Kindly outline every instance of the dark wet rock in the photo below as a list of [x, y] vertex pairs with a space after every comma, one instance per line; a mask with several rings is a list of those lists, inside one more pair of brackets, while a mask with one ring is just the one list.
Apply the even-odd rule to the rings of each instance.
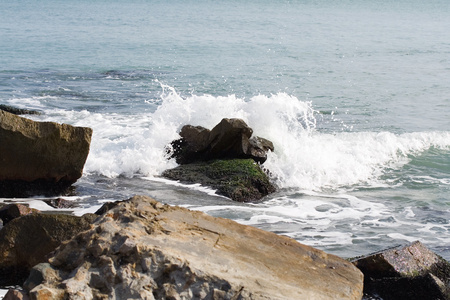
[[177, 163], [182, 164], [186, 164], [198, 161], [233, 158], [251, 158], [259, 163], [264, 163], [267, 158], [267, 152], [274, 150], [273, 144], [269, 140], [258, 137], [252, 137], [253, 130], [241, 119], [232, 118], [230, 119], [225, 118], [211, 130], [198, 126], [187, 125], [182, 128], [180, 132], [181, 138], [171, 143], [172, 153], [171, 157], [176, 159]]
[[70, 125], [51, 122], [37, 122], [0, 110], [0, 165], [0, 197], [26, 197], [39, 194], [48, 195], [67, 193], [74, 182], [82, 176], [83, 167], [88, 155], [92, 133], [92, 129], [83, 127], [75, 127]]
[[23, 115], [27, 114], [32, 115], [40, 115], [41, 113], [41, 112], [33, 110], [26, 109], [22, 109], [11, 106], [0, 104], [0, 110], [1, 110], [17, 115]]
[[123, 201], [97, 219], [92, 229], [81, 233], [69, 241], [63, 243], [46, 263], [35, 266], [25, 284], [32, 299], [225, 299], [239, 299], [243, 300], [258, 299], [272, 300], [291, 299], [361, 299], [363, 279], [360, 271], [350, 263], [340, 258], [301, 244], [292, 239], [249, 226], [242, 225], [230, 220], [209, 216], [201, 212], [164, 205], [148, 197], [137, 196], [127, 201]]
[[275, 187], [270, 181], [266, 173], [262, 170], [260, 166], [251, 159], [231, 159], [229, 160], [217, 160], [194, 163], [183, 165], [177, 167], [163, 172], [162, 176], [173, 180], [177, 180], [184, 183], [199, 183], [217, 190], [217, 194], [225, 196], [235, 201], [246, 202], [258, 200], [267, 195], [275, 191]]
[[427, 248], [421, 243], [417, 241], [406, 246], [401, 246], [393, 248], [358, 259], [352, 262], [364, 273], [364, 292], [368, 297], [372, 296], [378, 296], [385, 300], [396, 299], [394, 300], [413, 299], [429, 300], [436, 299], [450, 299], [450, 263]]
[[50, 181], [46, 179], [39, 179], [31, 181], [17, 180], [0, 180], [0, 197], [7, 198], [22, 198], [31, 197], [39, 195], [45, 196], [49, 197], [57, 195], [66, 196], [70, 196], [75, 194], [75, 189], [70, 182], [63, 180], [56, 182]]
[[40, 212], [38, 210], [30, 208], [26, 205], [22, 204], [9, 204], [0, 208], [0, 219], [2, 220], [3, 224], [4, 225], [5, 225], [12, 220], [16, 218], [36, 212]]
[[46, 204], [54, 208], [61, 209], [74, 208], [78, 206], [77, 204], [71, 201], [66, 200], [62, 198], [57, 198], [55, 199], [43, 200]]
[[172, 180], [176, 180], [186, 183], [199, 183], [217, 190], [218, 194], [228, 197], [236, 201], [245, 202], [257, 200], [275, 191], [275, 187], [269, 180], [268, 176], [255, 162], [262, 164], [267, 158], [267, 152], [274, 150], [273, 144], [269, 140], [259, 137], [252, 137], [253, 130], [241, 119], [229, 119], [225, 118], [211, 130], [199, 126], [185, 125], [180, 132], [181, 138], [171, 143], [171, 156], [181, 165], [173, 169], [164, 171], [162, 176]]
[[92, 214], [79, 217], [70, 215], [33, 213], [14, 219], [4, 226], [0, 231], [0, 286], [21, 285], [28, 276], [30, 270], [33, 266], [46, 260], [46, 256], [60, 245], [62, 241], [68, 240], [81, 231], [89, 229], [93, 221], [97, 216]]

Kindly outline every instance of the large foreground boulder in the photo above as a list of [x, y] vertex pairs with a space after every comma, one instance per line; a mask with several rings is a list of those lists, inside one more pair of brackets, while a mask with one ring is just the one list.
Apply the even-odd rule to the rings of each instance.
[[198, 183], [215, 189], [217, 194], [225, 196], [235, 201], [242, 202], [248, 202], [258, 200], [267, 195], [275, 191], [275, 187], [270, 181], [266, 173], [262, 170], [260, 166], [251, 159], [231, 159], [229, 160], [217, 160], [180, 165], [175, 168], [164, 171], [162, 176], [172, 180], [176, 180], [185, 183]]
[[184, 164], [199, 161], [218, 159], [241, 158], [250, 158], [259, 163], [263, 163], [267, 158], [267, 151], [274, 151], [274, 146], [269, 140], [259, 137], [252, 137], [253, 130], [241, 119], [233, 118], [225, 118], [211, 130], [205, 128], [200, 126], [185, 125], [180, 132], [181, 138], [171, 143], [172, 153], [171, 157], [175, 158], [178, 164]]
[[83, 167], [88, 155], [92, 133], [92, 129], [83, 127], [75, 127], [70, 125], [51, 122], [37, 122], [0, 110], [0, 166], [0, 197], [24, 197], [39, 194], [51, 195], [61, 193], [82, 176]]
[[82, 217], [58, 214], [54, 214], [32, 213], [21, 217], [16, 218], [7, 223], [0, 231], [0, 286], [22, 285], [29, 274], [29, 272], [34, 265], [46, 261], [46, 256], [60, 245], [62, 241], [68, 240], [81, 231], [89, 229], [91, 224], [97, 216], [95, 215], [86, 215]]
[[358, 259], [353, 262], [364, 274], [365, 280], [364, 293], [370, 297], [374, 295], [380, 296], [385, 300], [408, 300], [412, 299], [431, 300], [450, 300], [450, 263], [427, 248], [421, 243], [417, 241], [409, 245], [396, 247]]
[[138, 196], [119, 204], [107, 212], [95, 222], [96, 227], [77, 236], [60, 246], [48, 263], [37, 265], [25, 284], [32, 299], [242, 299], [362, 299], [363, 276], [357, 268], [345, 260], [301, 244], [290, 238], [239, 224], [230, 220], [212, 217], [202, 213], [183, 208], [166, 206], [148, 197]]

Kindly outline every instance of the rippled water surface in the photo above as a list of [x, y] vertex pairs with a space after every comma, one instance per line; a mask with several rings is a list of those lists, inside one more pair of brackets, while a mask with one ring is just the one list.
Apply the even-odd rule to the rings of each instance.
[[[277, 1], [230, 1], [223, 3], [208, 1], [80, 1], [74, 2], [45, 0], [37, 2], [24, 0], [0, 3], [0, 103], [43, 111], [42, 116], [29, 116], [35, 120], [63, 122], [95, 129], [83, 178], [76, 183], [78, 195], [67, 198], [80, 204], [77, 214], [92, 210], [106, 201], [122, 199], [138, 194], [148, 194], [165, 203], [184, 206], [293, 237], [299, 241], [344, 257], [360, 255], [418, 239], [450, 260], [449, 190], [450, 186], [450, 34], [449, 3], [445, 1], [424, 2], [415, 0], [393, 1], [381, 4], [368, 1]], [[276, 148], [265, 164], [279, 190], [259, 203], [239, 204], [218, 196], [204, 187], [182, 185], [159, 178], [163, 170], [175, 166], [175, 162], [165, 160], [164, 149], [185, 123], [212, 127], [225, 117], [242, 117], [254, 130], [254, 134], [272, 140]], [[32, 199], [19, 199], [49, 210]]]

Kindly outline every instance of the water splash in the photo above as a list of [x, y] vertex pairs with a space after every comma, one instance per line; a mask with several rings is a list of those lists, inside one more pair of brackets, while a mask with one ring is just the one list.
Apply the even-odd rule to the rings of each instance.
[[313, 107], [312, 102], [306, 102], [285, 93], [274, 94], [269, 96], [259, 95], [246, 99], [230, 95], [225, 97], [208, 95], [191, 95], [183, 97], [172, 87], [160, 83], [162, 90], [160, 97], [160, 104], [155, 110], [145, 111], [131, 111], [127, 114], [109, 113], [99, 113], [84, 111], [50, 110], [43, 116], [33, 117], [43, 120], [58, 121], [80, 126], [88, 126], [94, 129], [90, 153], [85, 166], [85, 172], [112, 177], [121, 175], [130, 176], [137, 174], [148, 176], [158, 175], [164, 170], [175, 166], [175, 162], [165, 160], [165, 146], [173, 140], [179, 137], [178, 132], [184, 124], [200, 125], [210, 129], [224, 118], [241, 118], [254, 130], [254, 134], [271, 140], [275, 147], [275, 153], [269, 153], [265, 166], [269, 170], [279, 187], [317, 190], [347, 188], [356, 185], [376, 186], [385, 184], [381, 178], [387, 169], [400, 168], [409, 162], [411, 156], [418, 155], [431, 147], [450, 148], [450, 132], [425, 132], [398, 134], [387, 132], [355, 132], [323, 133], [316, 129], [320, 114]]

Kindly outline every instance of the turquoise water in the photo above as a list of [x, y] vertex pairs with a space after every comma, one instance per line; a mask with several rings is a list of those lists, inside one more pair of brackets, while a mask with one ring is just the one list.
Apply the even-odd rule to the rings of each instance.
[[[342, 1], [338, 3], [326, 1], [232, 1], [225, 2], [199, 1], [38, 1], [0, 2], [0, 103], [40, 110], [45, 114], [31, 118], [93, 127], [94, 135], [84, 175], [77, 184], [78, 196], [68, 198], [81, 204], [78, 214], [111, 200], [126, 198], [134, 194], [148, 194], [163, 202], [185, 206], [293, 237], [299, 241], [345, 257], [360, 255], [409, 241], [420, 240], [446, 258], [450, 259], [450, 83], [450, 18], [450, 3], [443, 1]], [[234, 203], [198, 186], [185, 186], [162, 180], [158, 176], [165, 169], [176, 165], [164, 158], [164, 146], [177, 137], [178, 130], [186, 123], [212, 127], [224, 117], [241, 117], [253, 128], [256, 134], [272, 140], [276, 149], [265, 164], [279, 190], [260, 203], [248, 204]]]

